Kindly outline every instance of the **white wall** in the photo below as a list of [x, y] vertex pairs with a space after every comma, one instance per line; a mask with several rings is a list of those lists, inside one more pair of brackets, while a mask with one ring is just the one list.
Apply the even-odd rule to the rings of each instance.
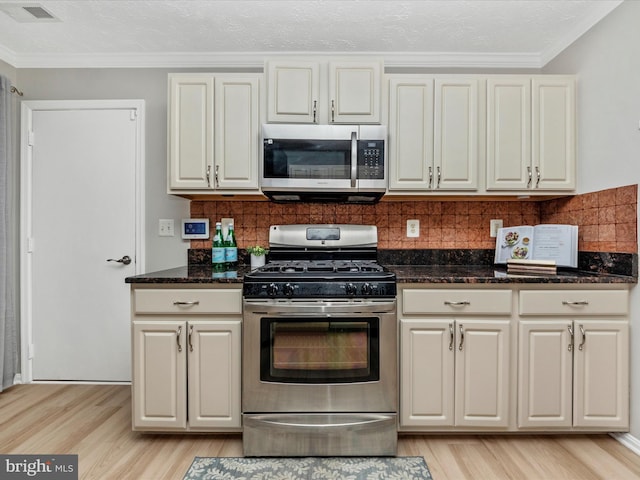
[[[180, 218], [189, 218], [189, 201], [166, 194], [167, 154], [166, 142], [167, 106], [167, 70], [157, 69], [18, 69], [17, 82], [24, 93], [23, 100], [126, 99], [144, 99], [146, 108], [146, 261], [145, 271], [154, 271], [186, 264], [186, 251], [189, 244], [179, 237], [158, 237], [158, 218], [174, 218], [178, 227]], [[118, 194], [118, 185], [113, 185], [114, 196]], [[77, 179], [77, 181], [87, 181], [87, 179]]]
[[[580, 193], [614, 187], [640, 183], [640, 1], [627, 0], [608, 16], [545, 67], [544, 73], [575, 73], [578, 78], [578, 130], [577, 134], [578, 186]], [[632, 321], [631, 330], [631, 435], [640, 440], [640, 286], [632, 289], [631, 302]]]

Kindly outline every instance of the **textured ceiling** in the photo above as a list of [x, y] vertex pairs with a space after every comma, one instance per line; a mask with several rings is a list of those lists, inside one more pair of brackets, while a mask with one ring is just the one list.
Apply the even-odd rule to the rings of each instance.
[[[620, 0], [266, 0], [29, 0], [21, 2], [0, 0], [0, 59], [17, 67], [58, 66], [201, 66], [210, 63], [257, 63], [260, 56], [276, 53], [378, 54], [397, 65], [424, 64], [458, 66], [518, 66], [541, 67], [620, 4]], [[23, 23], [6, 14], [17, 5], [41, 5], [60, 20]]]

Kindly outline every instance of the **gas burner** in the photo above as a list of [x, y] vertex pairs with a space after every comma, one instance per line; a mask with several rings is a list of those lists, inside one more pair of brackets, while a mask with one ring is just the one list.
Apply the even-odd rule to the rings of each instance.
[[396, 298], [396, 282], [395, 275], [376, 262], [377, 246], [376, 226], [325, 225], [301, 226], [287, 225], [289, 226], [272, 226], [270, 230], [270, 261], [265, 265], [245, 275], [243, 285], [243, 295], [247, 298], [385, 298]]

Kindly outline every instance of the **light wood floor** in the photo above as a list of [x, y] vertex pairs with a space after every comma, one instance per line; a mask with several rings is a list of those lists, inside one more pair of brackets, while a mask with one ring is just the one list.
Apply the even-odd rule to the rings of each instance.
[[[15, 386], [0, 394], [0, 453], [39, 454], [78, 454], [80, 479], [119, 479], [146, 480], [181, 479], [195, 456], [243, 456], [240, 435], [159, 435], [133, 433], [130, 426], [130, 386], [32, 384]], [[402, 435], [399, 440], [398, 456], [424, 456], [435, 480], [458, 479], [490, 480], [497, 479], [587, 479], [640, 479], [640, 458], [607, 435], [563, 435], [553, 436], [531, 435], [512, 435], [408, 436]]]

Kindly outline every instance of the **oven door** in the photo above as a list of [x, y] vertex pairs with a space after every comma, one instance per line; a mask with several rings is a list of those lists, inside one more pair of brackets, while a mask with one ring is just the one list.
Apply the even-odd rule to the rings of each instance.
[[397, 341], [396, 328], [395, 299], [358, 301], [312, 301], [244, 300], [243, 366], [243, 411], [247, 413], [298, 412], [395, 412], [397, 403], [396, 346]]

